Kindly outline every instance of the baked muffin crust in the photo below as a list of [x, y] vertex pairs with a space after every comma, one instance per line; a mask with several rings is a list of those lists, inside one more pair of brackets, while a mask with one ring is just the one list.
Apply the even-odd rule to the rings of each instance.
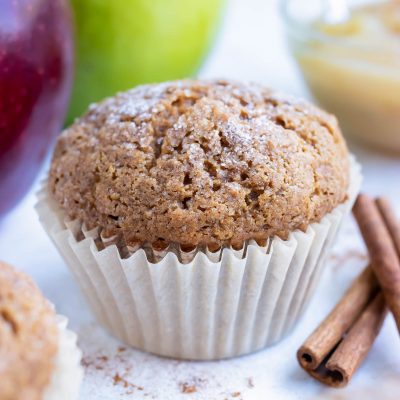
[[16, 271], [7, 264], [0, 262], [0, 400], [42, 400], [45, 388], [49, 384], [54, 365], [54, 361], [57, 351], [58, 332], [55, 314], [47, 300], [43, 297], [36, 285], [25, 275]]
[[318, 221], [346, 198], [349, 175], [348, 152], [335, 117], [303, 101], [279, 94], [259, 85], [224, 81], [193, 81], [187, 80], [138, 87], [91, 106], [87, 113], [61, 134], [55, 149], [49, 176], [49, 189], [55, 200], [70, 218], [80, 219], [89, 227], [99, 226], [113, 233], [122, 232], [133, 241], [153, 243], [160, 240], [189, 246], [229, 243], [236, 246], [248, 239], [262, 240], [275, 235], [284, 238], [295, 229], [305, 229], [310, 223]]

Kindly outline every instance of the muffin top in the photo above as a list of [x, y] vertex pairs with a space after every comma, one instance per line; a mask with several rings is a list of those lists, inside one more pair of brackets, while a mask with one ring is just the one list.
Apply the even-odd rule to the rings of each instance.
[[16, 271], [10, 266], [0, 262], [0, 400], [41, 400], [46, 387], [49, 383], [54, 366], [54, 360], [57, 350], [58, 335], [56, 318], [55, 314], [47, 300], [43, 297], [36, 285], [25, 275]]
[[61, 134], [54, 152], [49, 177], [49, 189], [58, 204], [70, 218], [79, 219], [89, 227], [99, 226], [111, 234], [121, 232], [133, 242], [174, 242], [186, 246], [231, 244], [238, 247], [246, 239], [261, 241], [275, 235], [284, 238], [295, 229], [305, 229], [310, 223], [318, 221], [346, 198], [349, 176], [348, 151], [335, 117], [305, 102], [275, 92], [260, 85], [223, 81], [185, 80], [141, 86], [91, 106], [87, 113]]

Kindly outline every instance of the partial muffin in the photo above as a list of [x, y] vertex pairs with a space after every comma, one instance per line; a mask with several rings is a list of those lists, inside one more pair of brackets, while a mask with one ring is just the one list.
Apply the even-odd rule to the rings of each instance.
[[[17, 271], [7, 264], [0, 262], [0, 357], [1, 361], [0, 374], [0, 400], [38, 400], [73, 399], [77, 397], [82, 371], [79, 365], [80, 353], [75, 345], [76, 338], [65, 330], [65, 323], [55, 313], [53, 308], [29, 277]], [[67, 381], [59, 375], [67, 375]], [[54, 387], [54, 383], [58, 383], [58, 387]]]
[[316, 285], [327, 254], [343, 218], [350, 210], [360, 185], [360, 168], [349, 155], [335, 117], [303, 101], [279, 94], [263, 86], [225, 81], [188, 81], [141, 86], [91, 106], [87, 113], [61, 134], [53, 156], [48, 181], [40, 194], [37, 209], [43, 225], [78, 280], [100, 322], [119, 339], [135, 347], [165, 356], [194, 359], [213, 359], [231, 357], [260, 349], [283, 338], [293, 327], [307, 304]]
[[348, 151], [335, 118], [307, 103], [280, 95], [261, 86], [220, 81], [180, 81], [156, 85], [144, 86], [118, 95], [90, 108], [89, 112], [79, 119], [59, 137], [50, 170], [49, 189], [60, 206], [71, 219], [79, 219], [91, 227], [100, 227], [115, 233], [122, 231], [132, 240], [141, 243], [161, 241], [178, 243], [187, 246], [232, 244], [237, 246], [249, 239], [264, 240], [272, 236], [287, 238], [288, 234], [297, 229], [305, 230], [309, 224], [317, 221], [346, 199], [349, 177]]

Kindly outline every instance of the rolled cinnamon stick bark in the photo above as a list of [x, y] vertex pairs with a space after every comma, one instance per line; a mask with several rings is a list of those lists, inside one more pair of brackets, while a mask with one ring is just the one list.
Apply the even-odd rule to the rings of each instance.
[[400, 257], [400, 224], [398, 218], [391, 205], [388, 199], [383, 197], [378, 197], [376, 201], [377, 206], [383, 218], [387, 228], [391, 236], [397, 252], [399, 259]]
[[336, 306], [327, 317], [308, 338], [300, 348], [297, 353], [297, 357], [301, 366], [308, 371], [315, 370], [332, 351], [353, 324], [361, 314], [369, 302], [378, 291], [378, 283], [369, 265], [353, 283]]
[[366, 195], [359, 195], [354, 206], [353, 211], [368, 250], [372, 267], [383, 293], [388, 307], [393, 314], [397, 326], [400, 332], [400, 264], [398, 256], [394, 246], [394, 243], [377, 206], [372, 198]]
[[330, 386], [340, 387], [347, 385], [351, 378], [367, 355], [381, 328], [384, 320], [387, 314], [387, 310], [383, 294], [379, 292], [350, 329], [348, 333], [342, 341], [329, 359], [326, 364], [326, 369], [331, 372], [327, 375], [328, 383]]

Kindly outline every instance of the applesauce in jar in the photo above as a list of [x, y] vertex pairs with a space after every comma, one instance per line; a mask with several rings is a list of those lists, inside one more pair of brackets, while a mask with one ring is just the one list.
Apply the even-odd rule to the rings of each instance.
[[341, 21], [331, 22], [322, 11], [318, 18], [311, 19], [303, 26], [297, 23], [288, 30], [291, 47], [311, 92], [324, 108], [336, 115], [345, 134], [353, 137], [373, 147], [400, 153], [400, 0], [373, 1], [349, 1], [349, 8]]

